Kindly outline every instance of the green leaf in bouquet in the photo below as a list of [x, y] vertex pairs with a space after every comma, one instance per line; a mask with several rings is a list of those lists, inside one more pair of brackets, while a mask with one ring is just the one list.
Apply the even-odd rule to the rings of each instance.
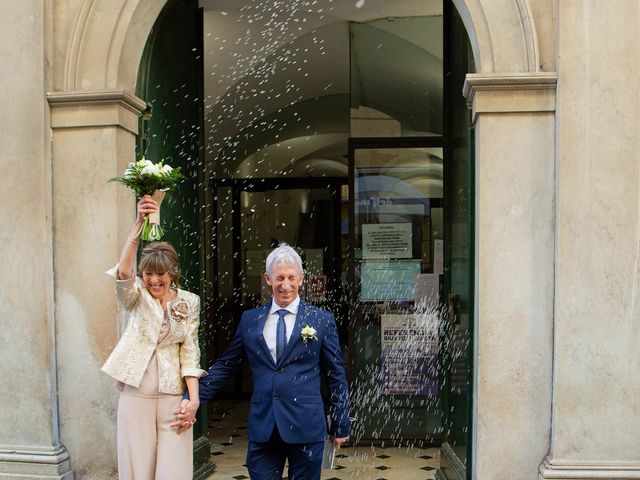
[[169, 190], [175, 187], [181, 180], [185, 178], [181, 171], [181, 167], [173, 168], [167, 165], [162, 162], [155, 164], [143, 158], [139, 161], [130, 163], [126, 168], [124, 177], [113, 177], [108, 182], [118, 182], [135, 191], [136, 197], [139, 198], [146, 194], [151, 195], [157, 190]]

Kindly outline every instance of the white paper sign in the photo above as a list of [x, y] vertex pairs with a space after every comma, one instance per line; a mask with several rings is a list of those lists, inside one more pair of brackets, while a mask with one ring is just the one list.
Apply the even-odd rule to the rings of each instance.
[[440, 288], [439, 274], [420, 274], [416, 276], [415, 291], [415, 303], [435, 304], [439, 304], [439, 286]]
[[385, 223], [381, 224], [362, 224], [362, 257], [365, 259], [387, 259], [412, 258], [412, 227], [411, 223]]

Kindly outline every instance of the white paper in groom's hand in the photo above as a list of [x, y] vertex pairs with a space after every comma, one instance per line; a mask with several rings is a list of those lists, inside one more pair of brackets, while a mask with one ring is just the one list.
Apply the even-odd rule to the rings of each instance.
[[323, 457], [322, 464], [322, 469], [332, 469], [334, 461], [335, 455], [335, 448], [333, 442], [329, 436], [324, 443]]

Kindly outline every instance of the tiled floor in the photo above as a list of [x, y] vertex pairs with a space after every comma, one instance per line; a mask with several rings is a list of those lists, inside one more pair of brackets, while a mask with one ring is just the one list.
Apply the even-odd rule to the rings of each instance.
[[[334, 468], [323, 471], [322, 480], [429, 480], [435, 478], [435, 472], [439, 464], [439, 448], [431, 448], [359, 447], [347, 446], [339, 451], [334, 462]], [[250, 478], [244, 465], [247, 445], [246, 426], [248, 403], [221, 401], [209, 403], [209, 426], [212, 460], [216, 465], [216, 471], [206, 480], [240, 480]]]

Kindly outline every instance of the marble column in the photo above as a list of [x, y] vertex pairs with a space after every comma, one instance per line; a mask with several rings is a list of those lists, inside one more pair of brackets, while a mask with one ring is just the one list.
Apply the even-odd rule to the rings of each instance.
[[71, 455], [72, 470], [82, 479], [116, 478], [115, 428], [116, 424], [117, 392], [114, 381], [100, 371], [100, 367], [119, 338], [113, 283], [103, 272], [115, 263], [131, 226], [135, 213], [133, 193], [118, 184], [106, 182], [109, 178], [122, 175], [127, 163], [134, 160], [138, 115], [146, 107], [143, 101], [120, 90], [83, 92], [54, 92], [47, 94], [51, 112], [53, 172], [52, 178], [53, 204], [55, 283], [55, 302], [58, 391], [60, 418], [60, 433]]
[[44, 96], [48, 71], [44, 68], [45, 48], [45, 10], [39, 0], [4, 3], [0, 20], [0, 55], [3, 71], [0, 77], [0, 135], [2, 147], [0, 158], [0, 243], [2, 262], [0, 273], [0, 323], [1, 363], [0, 416], [2, 420], [0, 431], [0, 478], [41, 479], [72, 479], [68, 452], [62, 444], [59, 430], [58, 393], [55, 335], [57, 328], [55, 309], [54, 279], [52, 274], [54, 242], [52, 222], [51, 154], [49, 146], [49, 119]]
[[551, 386], [552, 366], [555, 176], [555, 74], [541, 73], [516, 74], [469, 74], [465, 83], [465, 94], [471, 104], [475, 128], [476, 202], [475, 288], [476, 296], [473, 437], [473, 478], [479, 480], [532, 480], [536, 478], [538, 465], [549, 449], [552, 396]]
[[554, 396], [552, 446], [549, 455], [540, 469], [540, 479], [640, 479], [640, 294], [640, 135], [640, 100], [638, 84], [640, 73], [640, 6], [636, 0], [622, 0], [614, 4], [577, 1], [558, 1], [558, 194]]

